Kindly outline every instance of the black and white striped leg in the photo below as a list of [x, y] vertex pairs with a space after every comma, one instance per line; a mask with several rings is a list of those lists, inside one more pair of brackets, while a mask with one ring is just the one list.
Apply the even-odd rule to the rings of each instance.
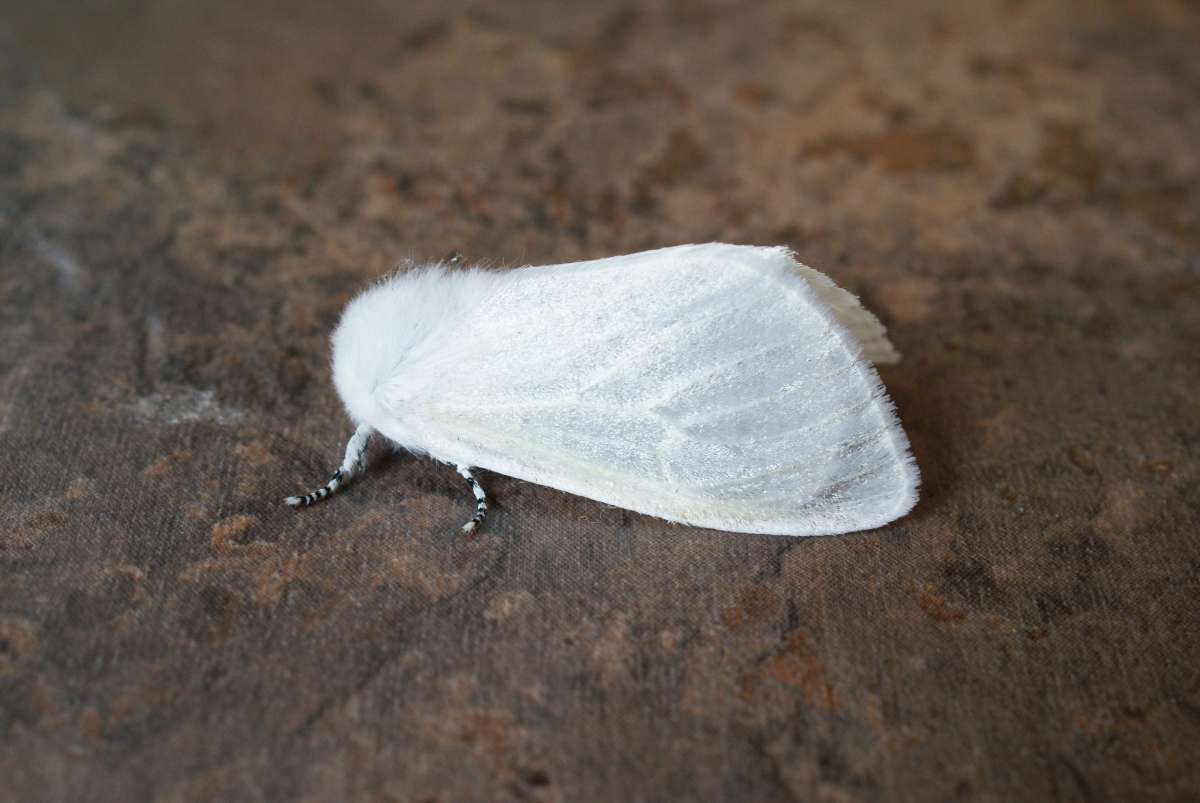
[[360, 471], [363, 457], [373, 431], [368, 425], [364, 424], [358, 427], [347, 445], [343, 463], [324, 486], [304, 495], [287, 497], [284, 502], [295, 509], [309, 506], [332, 494], [340, 487], [350, 481], [354, 475]]
[[285, 499], [285, 503], [294, 508], [300, 508], [309, 506], [335, 492], [341, 485], [346, 476], [340, 467], [324, 486], [301, 496], [290, 496]]
[[487, 500], [485, 492], [474, 477], [469, 467], [459, 465], [457, 469], [459, 474], [467, 481], [472, 490], [476, 500], [476, 508], [474, 516], [461, 528], [463, 532], [469, 533], [477, 529], [487, 515]]

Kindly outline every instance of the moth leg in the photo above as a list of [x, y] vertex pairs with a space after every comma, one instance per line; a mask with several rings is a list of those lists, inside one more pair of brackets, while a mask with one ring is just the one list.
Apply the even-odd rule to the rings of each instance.
[[286, 497], [285, 503], [294, 508], [302, 508], [311, 505], [335, 492], [338, 488], [347, 483], [362, 468], [362, 459], [373, 431], [370, 426], [363, 424], [357, 428], [347, 444], [343, 462], [324, 486], [304, 495]]
[[487, 498], [485, 492], [474, 477], [469, 467], [460, 464], [457, 468], [459, 474], [467, 481], [472, 490], [476, 500], [476, 510], [474, 516], [461, 528], [462, 532], [468, 533], [474, 531], [484, 519], [487, 513]]

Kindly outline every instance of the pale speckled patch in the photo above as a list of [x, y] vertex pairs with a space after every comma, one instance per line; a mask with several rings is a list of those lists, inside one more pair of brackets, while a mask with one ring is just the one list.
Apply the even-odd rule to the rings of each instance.
[[244, 417], [244, 411], [222, 405], [217, 401], [216, 390], [183, 388], [169, 393], [157, 392], [137, 399], [131, 406], [131, 411], [146, 421], [175, 425], [198, 422], [208, 422], [226, 425], [236, 423]]

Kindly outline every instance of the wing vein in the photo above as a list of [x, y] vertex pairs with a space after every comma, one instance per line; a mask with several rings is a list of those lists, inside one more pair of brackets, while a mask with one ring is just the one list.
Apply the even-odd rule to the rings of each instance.
[[649, 352], [663, 349], [662, 337], [669, 336], [676, 344], [682, 340], [681, 331], [687, 329], [698, 330], [706, 323], [754, 307], [755, 303], [747, 303], [695, 318], [677, 320], [665, 327], [655, 338], [643, 340], [628, 350], [613, 358], [612, 362], [598, 374], [590, 378], [586, 384], [576, 390], [579, 394], [595, 388], [619, 373], [630, 370], [629, 363]]

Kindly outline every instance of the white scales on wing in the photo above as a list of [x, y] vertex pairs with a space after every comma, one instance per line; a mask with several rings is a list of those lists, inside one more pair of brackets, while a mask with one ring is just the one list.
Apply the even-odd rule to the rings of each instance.
[[[490, 283], [485, 303], [468, 303], [447, 344], [414, 351], [374, 391], [382, 410], [406, 423], [402, 443], [451, 462], [488, 469], [674, 521], [734, 531], [804, 535], [846, 532], [879, 526], [907, 512], [915, 502], [918, 478], [905, 438], [871, 363], [898, 359], [878, 321], [824, 275], [798, 264], [786, 249], [710, 244], [678, 247], [595, 261], [478, 275]], [[367, 421], [391, 438], [387, 422]]]

